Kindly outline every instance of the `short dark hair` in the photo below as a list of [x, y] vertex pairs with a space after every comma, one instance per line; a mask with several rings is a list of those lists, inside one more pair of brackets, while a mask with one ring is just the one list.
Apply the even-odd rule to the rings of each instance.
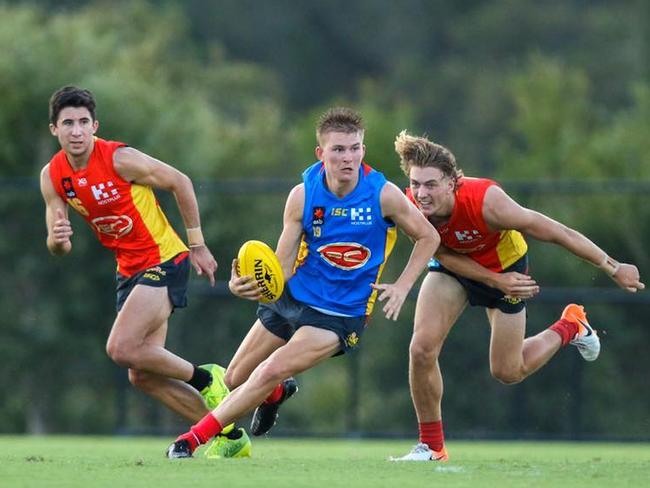
[[83, 107], [87, 108], [91, 115], [93, 122], [96, 118], [95, 114], [96, 104], [94, 96], [89, 90], [76, 87], [77, 86], [64, 86], [53, 93], [49, 102], [49, 119], [52, 124], [56, 125], [61, 110], [67, 107]]
[[340, 132], [348, 134], [360, 132], [363, 135], [365, 129], [361, 115], [353, 110], [345, 107], [335, 107], [329, 109], [320, 116], [316, 129], [316, 134], [319, 144], [323, 135], [330, 132]]

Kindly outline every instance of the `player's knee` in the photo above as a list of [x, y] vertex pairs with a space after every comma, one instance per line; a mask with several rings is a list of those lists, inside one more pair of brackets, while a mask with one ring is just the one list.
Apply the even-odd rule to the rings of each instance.
[[268, 359], [261, 364], [257, 374], [261, 383], [279, 383], [293, 374], [292, 372], [288, 370], [286, 366], [279, 361], [272, 359]]
[[500, 366], [492, 366], [491, 369], [491, 375], [497, 380], [503, 384], [507, 385], [511, 385], [516, 384], [522, 381], [525, 376], [520, 369], [516, 368], [511, 368]]
[[149, 391], [152, 386], [152, 380], [153, 378], [151, 374], [143, 371], [132, 369], [130, 368], [128, 371], [128, 378], [130, 383], [135, 387], [141, 390], [145, 391]]
[[440, 346], [429, 341], [420, 340], [414, 336], [414, 337], [410, 344], [409, 349], [410, 360], [413, 367], [420, 368], [426, 368], [432, 366], [438, 358], [440, 351]]
[[231, 391], [239, 386], [245, 382], [248, 378], [244, 376], [236, 366], [229, 365], [224, 375], [224, 383]]
[[135, 357], [128, 344], [115, 340], [109, 340], [106, 347], [107, 355], [117, 364], [123, 367], [134, 368], [138, 365], [135, 364]]

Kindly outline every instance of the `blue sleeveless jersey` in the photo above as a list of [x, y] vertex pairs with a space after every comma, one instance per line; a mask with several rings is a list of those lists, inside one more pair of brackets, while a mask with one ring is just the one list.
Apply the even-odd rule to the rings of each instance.
[[339, 198], [327, 189], [325, 182], [325, 167], [320, 160], [303, 172], [305, 196], [303, 215], [303, 236], [296, 264], [296, 272], [287, 285], [295, 299], [307, 305], [326, 311], [351, 316], [370, 315], [377, 294], [369, 284], [377, 282], [396, 241], [396, 229], [394, 223], [383, 218], [380, 203], [380, 193], [387, 180], [383, 175], [364, 163], [360, 167], [359, 181], [355, 189], [343, 198]]

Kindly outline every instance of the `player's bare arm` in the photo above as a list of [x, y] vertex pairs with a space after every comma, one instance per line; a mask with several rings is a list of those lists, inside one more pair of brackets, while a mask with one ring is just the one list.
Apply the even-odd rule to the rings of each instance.
[[171, 166], [131, 147], [124, 147], [116, 150], [114, 154], [114, 168], [121, 177], [130, 182], [172, 192], [175, 197], [180, 213], [186, 227], [191, 261], [198, 275], [206, 274], [212, 287], [215, 283], [215, 273], [217, 269], [217, 263], [206, 245], [201, 231], [198, 204], [191, 180], [188, 176]]
[[40, 184], [41, 192], [46, 204], [46, 218], [47, 234], [46, 245], [51, 254], [60, 256], [69, 253], [73, 247], [70, 238], [73, 233], [70, 221], [68, 220], [67, 207], [65, 203], [58, 195], [53, 187], [49, 173], [49, 164], [42, 169], [40, 177]]
[[379, 291], [378, 301], [385, 302], [383, 310], [387, 318], [397, 320], [402, 306], [410, 290], [426, 265], [437, 249], [440, 243], [440, 238], [438, 233], [435, 229], [415, 206], [410, 202], [399, 188], [388, 181], [382, 190], [381, 195], [381, 204], [383, 217], [391, 220], [415, 243], [408, 262], [395, 283], [391, 284], [372, 284], [373, 288]]
[[292, 189], [286, 201], [283, 217], [283, 229], [279, 238], [276, 250], [276, 254], [281, 264], [286, 281], [293, 275], [294, 267], [296, 261], [303, 232], [302, 220], [304, 208], [304, 201], [305, 197], [304, 184], [299, 184]]
[[539, 293], [539, 287], [535, 280], [529, 275], [516, 272], [509, 272], [501, 273], [495, 272], [483, 266], [474, 260], [464, 255], [451, 250], [446, 247], [441, 245], [438, 249], [435, 256], [445, 268], [457, 274], [500, 290], [507, 296], [515, 298], [526, 299], [530, 298]]
[[[278, 242], [276, 253], [282, 267], [285, 283], [292, 276], [294, 264], [297, 256], [302, 234], [302, 219], [304, 203], [304, 185], [300, 184], [293, 188], [286, 201], [283, 219], [283, 229]], [[234, 295], [251, 300], [258, 300], [262, 297], [256, 281], [250, 276], [239, 276], [236, 267], [238, 262], [235, 258], [232, 267], [229, 288]]]
[[536, 211], [522, 207], [497, 186], [491, 186], [485, 194], [483, 212], [484, 218], [488, 225], [496, 230], [513, 229], [541, 241], [554, 243], [563, 247], [577, 256], [602, 269], [616, 282], [618, 286], [631, 292], [644, 289], [645, 285], [640, 280], [639, 271], [635, 265], [624, 263], [620, 263], [612, 258], [603, 250], [581, 233]]

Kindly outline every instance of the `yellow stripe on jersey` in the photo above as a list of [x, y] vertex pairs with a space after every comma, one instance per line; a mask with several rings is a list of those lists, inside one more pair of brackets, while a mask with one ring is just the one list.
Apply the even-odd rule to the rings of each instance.
[[153, 191], [150, 187], [136, 184], [132, 184], [131, 191], [131, 195], [133, 202], [150, 234], [159, 248], [160, 257], [160, 261], [164, 262], [172, 258], [182, 252], [188, 251], [188, 249], [169, 223], [163, 211], [158, 205]]
[[306, 241], [306, 237], [304, 233], [303, 233], [300, 241], [298, 250], [296, 258], [294, 263], [292, 272], [295, 274], [297, 268], [303, 265], [309, 253], [308, 245]]
[[523, 235], [519, 231], [511, 230], [501, 231], [501, 235], [496, 250], [503, 269], [507, 268], [513, 264], [526, 254], [528, 247]]
[[[375, 282], [378, 283], [390, 255], [395, 245], [397, 238], [397, 228], [394, 226], [387, 229], [386, 242], [384, 254], [384, 259], [378, 270], [378, 273]], [[377, 296], [377, 290], [373, 290], [368, 300], [366, 308], [366, 316], [369, 316], [372, 312]]]

